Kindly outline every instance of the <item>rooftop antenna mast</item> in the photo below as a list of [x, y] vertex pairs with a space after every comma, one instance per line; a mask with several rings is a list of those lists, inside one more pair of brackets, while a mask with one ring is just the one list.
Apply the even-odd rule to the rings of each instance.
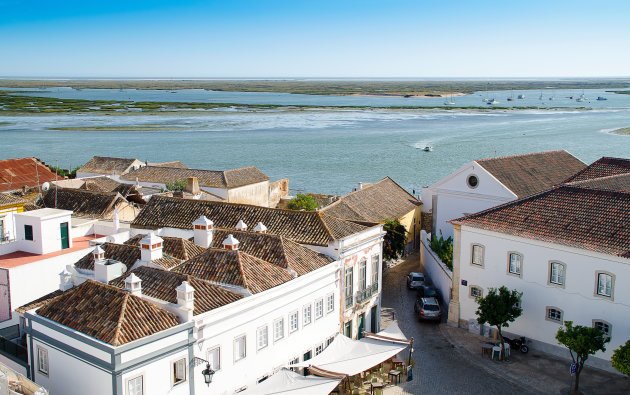
[[57, 199], [58, 181], [58, 158], [56, 162], [55, 173], [55, 208], [57, 208]]
[[34, 158], [34, 164], [36, 172], [37, 185], [38, 187], [39, 195], [40, 199], [42, 197], [41, 190], [41, 186], [39, 181], [38, 168], [37, 160], [38, 159]]

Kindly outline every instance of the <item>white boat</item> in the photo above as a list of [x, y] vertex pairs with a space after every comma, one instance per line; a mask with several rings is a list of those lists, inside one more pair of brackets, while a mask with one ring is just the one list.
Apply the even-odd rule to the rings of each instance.
[[517, 97], [517, 99], [525, 99], [526, 96], [523, 94], [519, 94]]
[[449, 100], [448, 94], [447, 96], [446, 94], [446, 98], [444, 102], [444, 105], [455, 105], [455, 103], [453, 99], [452, 92]]
[[433, 151], [433, 147], [429, 145], [425, 146], [423, 149], [423, 151], [428, 152], [429, 152]]
[[584, 88], [582, 92], [582, 94], [575, 100], [578, 102], [583, 102], [587, 100], [587, 99], [584, 93]]
[[489, 100], [488, 103], [490, 105], [499, 104], [499, 100], [498, 102], [497, 100], [493, 98]]

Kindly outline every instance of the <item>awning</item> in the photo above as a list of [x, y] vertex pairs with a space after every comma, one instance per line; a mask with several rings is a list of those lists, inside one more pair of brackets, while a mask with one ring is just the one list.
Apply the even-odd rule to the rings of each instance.
[[282, 369], [261, 383], [243, 392], [243, 394], [258, 394], [309, 395], [326, 395], [336, 388], [341, 380], [311, 376], [304, 376], [287, 369]]

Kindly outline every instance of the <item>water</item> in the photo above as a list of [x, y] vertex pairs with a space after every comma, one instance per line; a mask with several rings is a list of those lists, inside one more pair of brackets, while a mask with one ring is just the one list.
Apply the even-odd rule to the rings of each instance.
[[[630, 126], [630, 109], [603, 108], [589, 111], [577, 110], [468, 111], [416, 110], [319, 110], [244, 112], [206, 112], [202, 114], [134, 115], [109, 116], [88, 114], [70, 115], [0, 116], [0, 158], [35, 156], [49, 163], [67, 167], [82, 165], [94, 155], [132, 157], [151, 162], [181, 160], [191, 168], [224, 169], [254, 165], [274, 179], [288, 177], [293, 192], [302, 191], [343, 194], [350, 192], [357, 182], [373, 182], [389, 175], [411, 192], [438, 180], [472, 159], [557, 149], [565, 149], [588, 164], [602, 156], [630, 157], [630, 137], [607, 133], [613, 129]], [[156, 123], [171, 129], [147, 131], [50, 131], [55, 127], [115, 126], [123, 128]], [[162, 92], [147, 92], [160, 100], [185, 94], [181, 92], [173, 94]], [[424, 145], [433, 145], [434, 152], [422, 152]], [[357, 99], [392, 99], [388, 98], [340, 98], [340, 100]], [[232, 95], [249, 97], [249, 93]], [[83, 96], [86, 90], [75, 93]]]

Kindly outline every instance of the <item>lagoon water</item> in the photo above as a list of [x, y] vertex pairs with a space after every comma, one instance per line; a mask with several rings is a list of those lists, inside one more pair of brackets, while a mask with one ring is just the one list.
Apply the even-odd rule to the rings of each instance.
[[[630, 126], [630, 95], [607, 94], [609, 101], [591, 103], [588, 111], [576, 109], [496, 111], [422, 109], [406, 110], [393, 109], [337, 110], [328, 109], [244, 111], [206, 111], [198, 114], [132, 115], [109, 116], [89, 114], [16, 116], [0, 116], [0, 159], [35, 155], [46, 162], [66, 167], [82, 165], [94, 155], [132, 157], [153, 162], [180, 160], [191, 168], [222, 169], [254, 165], [274, 179], [289, 177], [291, 190], [341, 194], [349, 192], [359, 182], [372, 182], [389, 175], [411, 192], [435, 181], [473, 159], [557, 149], [566, 149], [588, 164], [602, 156], [630, 157], [630, 136], [611, 135], [610, 130]], [[91, 92], [54, 88], [47, 96], [70, 98], [109, 99], [121, 94], [130, 95], [132, 91], [98, 90]], [[307, 100], [330, 102], [308, 104], [353, 103], [340, 105], [383, 105], [404, 98], [323, 97], [315, 96]], [[163, 91], [134, 91], [141, 96], [131, 100], [176, 101], [194, 101], [184, 90], [173, 94]], [[249, 103], [252, 93], [221, 92], [224, 96], [215, 98], [217, 102]], [[91, 126], [120, 126], [121, 131], [49, 130], [58, 127], [87, 127]], [[301, 95], [288, 95], [294, 103], [283, 103], [286, 94], [271, 94], [282, 98], [266, 97], [263, 104], [301, 104]], [[158, 124], [162, 129], [149, 131], [125, 131], [124, 127]], [[482, 105], [479, 94], [465, 96], [471, 100]], [[433, 145], [434, 152], [422, 152], [424, 145]], [[597, 91], [586, 91], [586, 97], [597, 98]], [[536, 90], [526, 95], [538, 99]], [[510, 92], [500, 92], [505, 98]]]

